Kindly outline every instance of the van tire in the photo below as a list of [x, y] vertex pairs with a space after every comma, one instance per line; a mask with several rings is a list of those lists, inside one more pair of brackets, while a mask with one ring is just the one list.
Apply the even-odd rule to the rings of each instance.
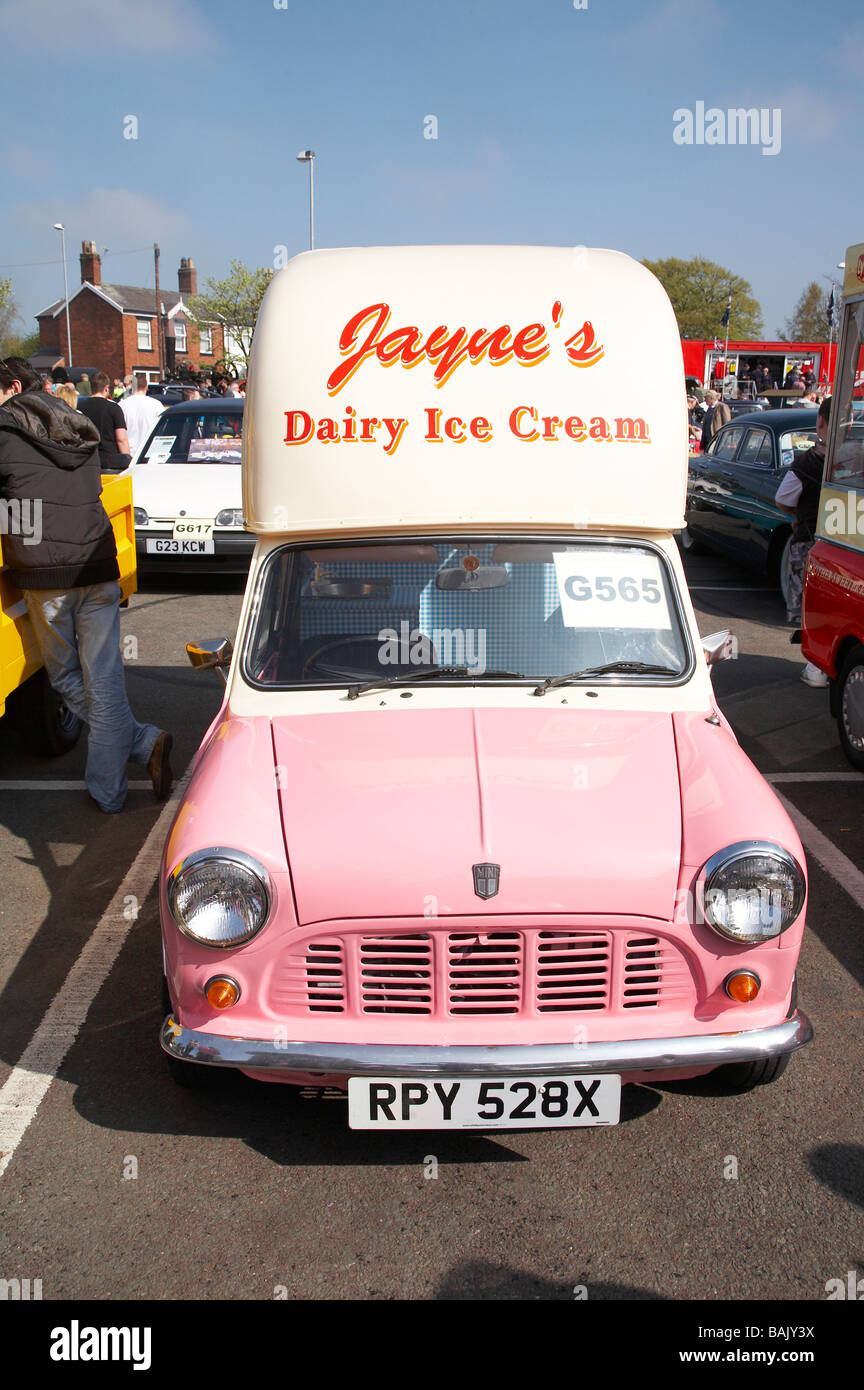
[[[182, 1061], [166, 1053], [163, 1048], [162, 1053], [169, 1075], [174, 1083], [182, 1089], [195, 1092], [212, 1092], [219, 1089], [225, 1082], [224, 1068], [200, 1063]], [[163, 976], [162, 989], [162, 1012], [163, 1018], [173, 1011], [167, 984]]]
[[678, 535], [681, 550], [684, 554], [691, 555], [699, 555], [708, 553], [708, 547], [695, 537], [689, 527], [685, 525]]
[[67, 706], [60, 695], [53, 689], [43, 668], [15, 691], [8, 703], [12, 713], [13, 722], [21, 734], [30, 752], [38, 756], [53, 757], [61, 756], [76, 745], [84, 724]]
[[836, 696], [837, 723], [840, 742], [846, 757], [852, 766], [858, 770], [864, 772], [864, 645], [856, 644], [847, 654], [837, 677]]
[[791, 557], [791, 547], [794, 533], [781, 526], [773, 535], [769, 552], [767, 567], [768, 577], [776, 583], [788, 610], [789, 602], [789, 576]]
[[712, 1082], [718, 1083], [731, 1094], [744, 1094], [762, 1085], [771, 1084], [781, 1076], [788, 1065], [790, 1054], [786, 1053], [781, 1055], [748, 1062], [730, 1063], [720, 1067], [710, 1074]]

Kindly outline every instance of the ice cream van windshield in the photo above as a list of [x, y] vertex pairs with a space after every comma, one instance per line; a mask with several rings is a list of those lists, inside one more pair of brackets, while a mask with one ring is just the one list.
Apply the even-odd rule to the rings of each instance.
[[427, 681], [523, 680], [536, 682], [616, 666], [596, 679], [653, 683], [682, 680], [692, 668], [693, 657], [680, 609], [674, 576], [659, 548], [633, 541], [546, 541], [463, 537], [453, 539], [279, 547], [264, 564], [245, 646], [244, 676], [252, 685], [266, 689], [420, 679]]

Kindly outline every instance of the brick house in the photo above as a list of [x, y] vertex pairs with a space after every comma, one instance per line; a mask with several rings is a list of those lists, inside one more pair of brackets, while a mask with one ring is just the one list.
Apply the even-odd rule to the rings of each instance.
[[[80, 286], [69, 297], [69, 316], [75, 365], [101, 369], [113, 380], [134, 372], [145, 372], [151, 382], [161, 380], [159, 345], [160, 332], [162, 344], [162, 367], [165, 374], [185, 378], [189, 373], [208, 372], [225, 354], [223, 327], [218, 323], [197, 325], [189, 315], [185, 303], [197, 293], [197, 271], [191, 258], [182, 258], [178, 272], [178, 291], [160, 289], [159, 313], [157, 317], [155, 288], [102, 283], [101, 260], [93, 241], [82, 242]], [[45, 371], [56, 364], [68, 365], [65, 302], [62, 298], [36, 315], [40, 336], [40, 348], [30, 361]]]

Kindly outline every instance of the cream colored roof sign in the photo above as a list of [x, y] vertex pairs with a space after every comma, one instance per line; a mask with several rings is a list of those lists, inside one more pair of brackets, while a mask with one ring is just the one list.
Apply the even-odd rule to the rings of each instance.
[[682, 525], [687, 465], [687, 427], [680, 339], [668, 296], [654, 276], [630, 257], [607, 250], [513, 247], [407, 247], [315, 251], [296, 257], [274, 279], [261, 306], [250, 365], [244, 429], [244, 505], [247, 524], [260, 533], [301, 535], [414, 530], [444, 526], [575, 527], [672, 530]]

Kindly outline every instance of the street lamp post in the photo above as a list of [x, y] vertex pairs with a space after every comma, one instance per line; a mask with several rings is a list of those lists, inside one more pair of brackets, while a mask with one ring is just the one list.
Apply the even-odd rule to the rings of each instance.
[[52, 226], [61, 233], [61, 239], [64, 279], [64, 292], [67, 335], [67, 367], [72, 365], [71, 331], [70, 324], [67, 269], [65, 246], [65, 228], [63, 223], [57, 223]]
[[314, 249], [314, 176], [313, 172], [314, 160], [316, 156], [314, 151], [309, 149], [299, 152], [296, 157], [298, 161], [308, 163], [309, 167], [310, 223], [310, 249]]

